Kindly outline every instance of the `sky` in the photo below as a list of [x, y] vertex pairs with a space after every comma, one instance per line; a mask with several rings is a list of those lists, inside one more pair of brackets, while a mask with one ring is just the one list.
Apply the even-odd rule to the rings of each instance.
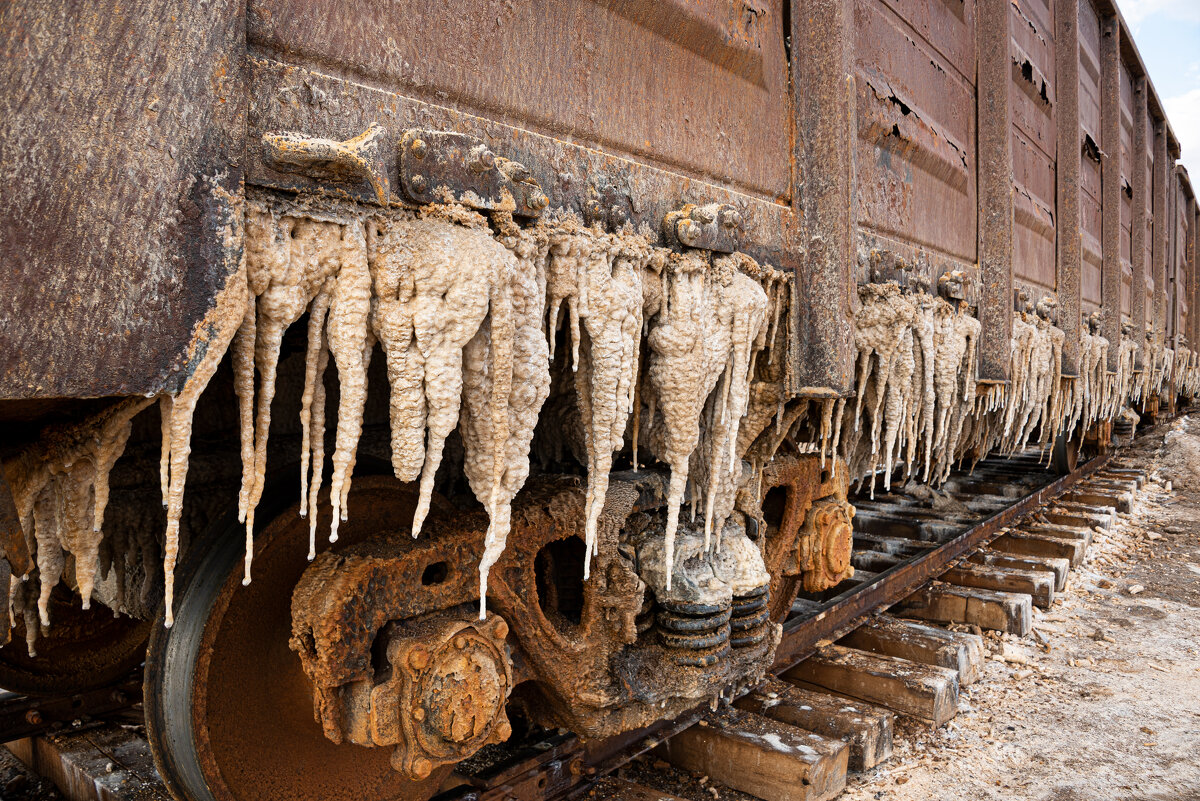
[[1165, 106], [1170, 124], [1181, 145], [1182, 163], [1187, 167], [1193, 186], [1200, 186], [1200, 0], [1117, 0], [1147, 68], [1150, 78]]

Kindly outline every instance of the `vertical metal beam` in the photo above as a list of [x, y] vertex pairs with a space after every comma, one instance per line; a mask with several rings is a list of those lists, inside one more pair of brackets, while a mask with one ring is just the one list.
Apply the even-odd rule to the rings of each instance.
[[799, 339], [795, 389], [802, 394], [848, 393], [852, 387], [853, 341], [849, 326], [854, 256], [854, 156], [857, 134], [853, 57], [852, 5], [844, 0], [809, 0], [791, 4], [791, 47], [797, 115], [795, 152], [799, 171], [797, 211], [803, 213], [803, 227], [799, 246], [806, 252], [797, 275], [797, 290], [809, 299], [809, 308], [823, 312], [797, 320]]
[[1146, 285], [1145, 252], [1149, 209], [1146, 202], [1147, 144], [1146, 132], [1148, 111], [1147, 102], [1147, 80], [1145, 76], [1134, 78], [1132, 103], [1133, 129], [1131, 180], [1133, 196], [1131, 215], [1131, 263], [1133, 270], [1131, 290], [1131, 314], [1134, 331], [1133, 340], [1137, 345], [1136, 366], [1139, 370], [1143, 363], [1145, 341], [1144, 337]]
[[1077, 375], [1080, 344], [1081, 274], [1082, 245], [1081, 240], [1080, 182], [1081, 166], [1079, 99], [1078, 0], [1065, 0], [1055, 5], [1056, 22], [1055, 33], [1057, 107], [1056, 111], [1057, 191], [1057, 230], [1056, 283], [1060, 306], [1060, 325], [1065, 333], [1063, 348], [1063, 373]]
[[1103, 319], [1100, 332], [1111, 343], [1107, 354], [1107, 370], [1115, 372], [1119, 365], [1120, 349], [1122, 270], [1120, 256], [1121, 212], [1121, 130], [1119, 20], [1115, 15], [1102, 20], [1100, 56], [1100, 89], [1102, 153], [1101, 222], [1102, 258], [1101, 280]]
[[1013, 187], [1010, 108], [1011, 74], [1010, 61], [1009, 0], [979, 0], [976, 7], [978, 181], [978, 244], [982, 286], [979, 313], [982, 328], [979, 377], [986, 380], [1006, 380], [1010, 361], [1013, 302], [1012, 262], [1013, 240]]
[[1167, 141], [1167, 133], [1163, 121], [1156, 121], [1155, 132], [1155, 155], [1153, 197], [1154, 237], [1152, 247], [1152, 255], [1154, 282], [1154, 318], [1152, 323], [1155, 341], [1161, 343], [1165, 341], [1166, 285], [1167, 244], [1168, 240], [1167, 193], [1168, 178], [1171, 173], [1168, 168]]
[[1192, 331], [1189, 347], [1194, 352], [1200, 352], [1200, 195], [1193, 200], [1191, 269], [1190, 275], [1192, 286], [1192, 300], [1189, 310], [1189, 316], [1192, 322]]

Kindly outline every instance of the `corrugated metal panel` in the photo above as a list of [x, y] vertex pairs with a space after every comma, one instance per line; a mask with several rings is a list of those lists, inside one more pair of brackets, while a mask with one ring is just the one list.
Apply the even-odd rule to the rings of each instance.
[[1010, 28], [1012, 39], [1012, 78], [1011, 112], [1013, 129], [1014, 237], [1013, 269], [1015, 278], [1051, 291], [1056, 289], [1056, 246], [1055, 235], [1056, 166], [1054, 13], [1052, 0], [1025, 0], [1011, 3]]
[[1132, 254], [1133, 195], [1132, 172], [1134, 167], [1133, 150], [1133, 85], [1128, 66], [1122, 61], [1120, 69], [1121, 131], [1120, 154], [1121, 196], [1120, 221], [1120, 254], [1122, 275], [1121, 304], [1122, 319], [1128, 321], [1132, 316], [1132, 287], [1133, 283]]
[[472, 112], [498, 122], [632, 156], [775, 198], [789, 197], [791, 108], [788, 99], [788, 69], [783, 39], [782, 0], [661, 0], [652, 4], [629, 0], [566, 0], [549, 3], [532, 0], [484, 0], [457, 4], [450, 14], [441, 0], [331, 0], [317, 4], [303, 0], [250, 0], [247, 38], [263, 54], [454, 109]]
[[922, 0], [856, 0], [854, 4], [858, 129], [857, 178], [858, 222], [870, 247], [894, 247], [913, 256], [918, 250], [934, 271], [942, 260], [972, 264], [976, 258], [976, 223], [974, 2], [927, 3]]
[[1146, 163], [1146, 178], [1145, 182], [1146, 196], [1145, 200], [1147, 210], [1145, 247], [1143, 257], [1145, 276], [1145, 318], [1148, 326], [1153, 327], [1154, 311], [1155, 274], [1153, 260], [1155, 231], [1154, 202], [1154, 185], [1156, 176], [1155, 161], [1157, 152], [1155, 124], [1152, 116], [1148, 114], [1146, 118], [1146, 140], [1147, 144]]

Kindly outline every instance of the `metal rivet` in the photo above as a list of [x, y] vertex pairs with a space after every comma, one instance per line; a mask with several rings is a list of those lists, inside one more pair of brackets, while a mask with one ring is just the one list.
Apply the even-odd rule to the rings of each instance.
[[427, 182], [424, 176], [418, 174], [412, 176], [410, 183], [413, 191], [419, 194], [425, 193], [427, 186]]
[[509, 628], [505, 621], [501, 620], [498, 620], [495, 625], [494, 630], [495, 636], [500, 639], [506, 638], [509, 632]]
[[411, 667], [418, 670], [426, 667], [429, 663], [429, 655], [424, 649], [417, 649], [410, 652], [408, 662]]
[[454, 637], [453, 644], [456, 649], [462, 650], [466, 648], [467, 642], [466, 638], [461, 635]]
[[419, 722], [424, 721], [426, 716], [426, 713], [423, 707], [416, 707], [412, 712], [413, 719]]
[[428, 144], [423, 140], [419, 138], [412, 141], [411, 149], [414, 156], [418, 159], [423, 159], [428, 151]]
[[432, 765], [430, 761], [423, 757], [417, 757], [412, 764], [412, 773], [414, 777], [420, 780], [428, 777], [432, 770]]
[[535, 210], [539, 211], [545, 208], [548, 204], [548, 199], [543, 193], [535, 193], [529, 200], [529, 207]]

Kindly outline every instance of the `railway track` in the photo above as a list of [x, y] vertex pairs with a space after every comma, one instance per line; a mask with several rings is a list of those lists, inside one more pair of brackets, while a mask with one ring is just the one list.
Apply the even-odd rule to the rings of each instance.
[[[845, 783], [847, 771], [872, 768], [891, 754], [892, 717], [899, 713], [942, 726], [956, 714], [959, 689], [977, 678], [984, 648], [978, 632], [991, 630], [1022, 636], [1030, 631], [1032, 607], [1049, 607], [1064, 588], [1071, 568], [1082, 562], [1095, 530], [1111, 527], [1142, 486], [1144, 474], [1113, 449], [1060, 476], [1047, 469], [1046, 454], [1033, 449], [1007, 458], [990, 458], [953, 476], [941, 492], [901, 488], [855, 497], [853, 578], [822, 594], [799, 597], [784, 625], [770, 679], [739, 698], [719, 698], [680, 717], [616, 738], [585, 744], [567, 731], [520, 729], [508, 743], [489, 747], [461, 765], [438, 801], [548, 801], [592, 795], [627, 798], [662, 797], [663, 793], [623, 780], [603, 779], [618, 767], [651, 750], [676, 766], [705, 774], [711, 781], [772, 801], [834, 798]], [[10, 695], [0, 699], [0, 728], [20, 761], [51, 779], [69, 799], [168, 798], [156, 775], [140, 723], [141, 684], [134, 677], [116, 686], [77, 696], [46, 699]]]

